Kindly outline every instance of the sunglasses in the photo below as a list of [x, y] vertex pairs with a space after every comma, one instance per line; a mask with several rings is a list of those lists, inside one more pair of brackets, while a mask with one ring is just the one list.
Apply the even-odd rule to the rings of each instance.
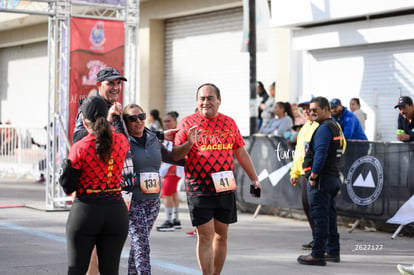
[[316, 113], [318, 109], [316, 108], [311, 108], [310, 107], [309, 112], [313, 112]]
[[131, 122], [136, 122], [138, 119], [142, 121], [146, 120], [146, 113], [141, 113], [137, 115], [133, 115], [127, 116], [128, 121]]

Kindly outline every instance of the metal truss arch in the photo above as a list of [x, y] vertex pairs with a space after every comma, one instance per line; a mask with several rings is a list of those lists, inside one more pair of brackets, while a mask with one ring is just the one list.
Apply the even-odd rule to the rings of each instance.
[[97, 1], [79, 0], [39, 0], [29, 1], [9, 0], [0, 0], [0, 12], [17, 13], [32, 15], [41, 15], [48, 16], [48, 49], [49, 71], [48, 116], [49, 123], [48, 127], [46, 192], [45, 197], [46, 209], [54, 210], [67, 208], [72, 199], [64, 194], [58, 183], [59, 171], [62, 161], [67, 155], [70, 144], [68, 138], [68, 127], [69, 115], [67, 107], [69, 95], [70, 17], [77, 17], [120, 21], [124, 22], [125, 39], [124, 74], [128, 79], [124, 86], [124, 102], [132, 102], [136, 100], [137, 82], [139, 11], [139, 0], [104, 0], [108, 3], [97, 3]]

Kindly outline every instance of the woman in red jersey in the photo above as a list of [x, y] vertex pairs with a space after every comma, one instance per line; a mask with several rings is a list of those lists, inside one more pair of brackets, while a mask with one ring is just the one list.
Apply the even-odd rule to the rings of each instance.
[[68, 157], [64, 162], [59, 181], [67, 195], [76, 191], [76, 197], [72, 205], [68, 218], [66, 228], [68, 255], [68, 274], [83, 274], [87, 272], [92, 249], [96, 245], [99, 263], [100, 274], [118, 274], [121, 251], [127, 236], [128, 228], [128, 212], [125, 204], [122, 199], [120, 182], [123, 164], [129, 147], [128, 141], [122, 127], [120, 115], [122, 108], [115, 108], [113, 119], [116, 131], [107, 120], [108, 108], [104, 100], [99, 96], [87, 98], [81, 106], [83, 123], [89, 134], [73, 145], [69, 152]]

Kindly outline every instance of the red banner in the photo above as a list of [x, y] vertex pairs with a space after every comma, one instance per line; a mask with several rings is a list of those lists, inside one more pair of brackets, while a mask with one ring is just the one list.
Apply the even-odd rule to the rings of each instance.
[[[79, 105], [79, 100], [90, 95], [96, 95], [97, 91], [96, 80], [96, 75], [98, 71], [106, 67], [113, 67], [120, 71], [123, 76], [124, 56], [124, 23], [117, 21], [102, 20], [78, 18], [72, 18], [70, 25], [70, 73], [69, 96], [69, 123], [68, 132], [69, 140], [72, 140], [72, 136]], [[122, 104], [122, 90], [119, 97]]]

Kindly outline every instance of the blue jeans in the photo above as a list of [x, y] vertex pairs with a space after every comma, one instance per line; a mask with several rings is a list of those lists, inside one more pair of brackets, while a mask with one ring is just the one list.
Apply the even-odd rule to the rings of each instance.
[[310, 210], [310, 216], [314, 223], [314, 230], [313, 234], [314, 244], [311, 255], [316, 258], [324, 258], [325, 252], [333, 256], [339, 255], [340, 251], [339, 236], [337, 228], [337, 215], [335, 207], [336, 202], [335, 198], [340, 188], [340, 181], [337, 176], [320, 174], [315, 186], [312, 186], [308, 183], [307, 187]]

